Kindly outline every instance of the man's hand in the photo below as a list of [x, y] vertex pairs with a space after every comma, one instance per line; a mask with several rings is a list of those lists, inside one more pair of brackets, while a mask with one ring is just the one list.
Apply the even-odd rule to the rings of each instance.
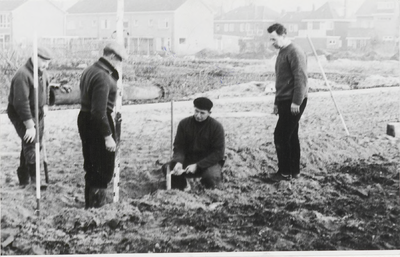
[[110, 134], [109, 136], [105, 137], [105, 146], [107, 151], [111, 152], [115, 152], [116, 148], [116, 144], [114, 140]]
[[300, 105], [298, 105], [294, 103], [292, 103], [291, 106], [291, 112], [293, 115], [297, 115], [300, 114]]
[[185, 170], [183, 170], [183, 168], [182, 163], [178, 162], [177, 162], [174, 168], [171, 172], [172, 175], [176, 175], [178, 176], [185, 172]]
[[32, 128], [26, 129], [26, 132], [23, 139], [28, 143], [34, 142], [36, 134], [36, 130], [35, 127], [30, 127]]
[[187, 173], [192, 173], [194, 174], [196, 172], [197, 168], [197, 164], [192, 164], [188, 166], [187, 166], [185, 170]]
[[274, 105], [272, 114], [277, 115], [278, 113], [278, 106], [276, 105]]

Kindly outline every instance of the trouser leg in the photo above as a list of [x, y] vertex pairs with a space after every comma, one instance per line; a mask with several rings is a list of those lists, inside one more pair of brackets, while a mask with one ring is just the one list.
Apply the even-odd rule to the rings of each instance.
[[279, 117], [274, 133], [274, 141], [276, 149], [278, 160], [278, 172], [284, 175], [294, 175], [299, 173], [300, 159], [300, 146], [298, 137], [299, 121], [303, 113], [307, 102], [306, 98], [300, 106], [300, 114], [296, 115], [292, 115], [290, 106], [292, 101], [285, 101], [278, 104], [278, 109]]
[[29, 171], [25, 161], [23, 150], [21, 150], [20, 155], [20, 164], [18, 168], [17, 169], [17, 174], [20, 186], [24, 186], [29, 184]]
[[291, 175], [294, 176], [298, 175], [300, 172], [300, 146], [298, 134], [299, 124], [297, 124], [297, 125], [293, 132], [290, 140], [291, 158], [291, 168], [290, 166], [291, 171]]
[[[22, 121], [18, 118], [13, 115], [10, 119], [14, 126], [18, 135], [21, 139], [21, 145], [20, 162], [19, 166], [17, 170], [17, 174], [19, 181], [20, 185], [25, 185], [29, 184], [29, 177], [31, 179], [34, 184], [36, 180], [36, 167], [35, 165], [36, 161], [35, 142], [29, 142], [31, 143], [26, 142], [23, 138], [26, 132], [26, 128]], [[42, 117], [40, 117], [39, 122], [39, 142], [41, 145], [43, 135], [44, 127], [44, 122]]]
[[[105, 204], [106, 196], [106, 189], [108, 184], [111, 180], [114, 172], [115, 152], [110, 152], [106, 150], [104, 136], [100, 134], [96, 126], [90, 117], [90, 113], [80, 112], [78, 119], [78, 126], [82, 144], [82, 148], [84, 160], [85, 180], [85, 208], [94, 207], [99, 207]], [[113, 139], [115, 138], [114, 125], [111, 114], [108, 114], [108, 119], [112, 132]]]
[[205, 186], [203, 187], [210, 189], [215, 188], [220, 186], [222, 182], [222, 168], [220, 164], [215, 164], [217, 165], [214, 165], [201, 171], [201, 178], [200, 182]]

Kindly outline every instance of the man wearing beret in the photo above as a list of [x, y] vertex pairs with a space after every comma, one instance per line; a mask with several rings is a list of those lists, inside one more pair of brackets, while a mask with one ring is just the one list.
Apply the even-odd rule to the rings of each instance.
[[51, 52], [47, 47], [38, 47], [38, 92], [39, 96], [38, 100], [39, 110], [39, 126], [35, 122], [35, 96], [33, 72], [33, 57], [29, 59], [21, 68], [19, 68], [12, 79], [8, 101], [7, 113], [9, 118], [14, 126], [18, 135], [21, 139], [21, 143], [20, 164], [17, 170], [17, 175], [19, 180], [19, 184], [23, 187], [27, 186], [30, 182], [36, 184], [36, 169], [35, 148], [36, 128], [39, 129], [39, 139], [41, 144], [44, 128], [43, 118], [46, 114], [48, 105], [48, 93], [49, 79], [46, 70], [52, 57]]
[[85, 208], [100, 207], [106, 203], [106, 189], [113, 176], [116, 146], [114, 121], [111, 115], [115, 105], [117, 89], [117, 82], [119, 78], [119, 74], [115, 67], [123, 60], [126, 59], [127, 55], [123, 46], [114, 42], [106, 45], [103, 50], [103, 56], [91, 66], [85, 69], [80, 79], [81, 109], [78, 118], [78, 127], [81, 140], [84, 160], [85, 180]]
[[194, 115], [181, 120], [178, 126], [173, 146], [173, 154], [172, 161], [163, 166], [163, 172], [166, 172], [166, 165], [170, 165], [171, 173], [171, 187], [182, 190], [190, 190], [190, 185], [186, 178], [197, 177], [201, 177], [200, 181], [205, 188], [216, 188], [222, 183], [222, 167], [224, 162], [225, 144], [225, 135], [223, 127], [218, 121], [210, 117], [211, 111], [213, 104], [210, 99], [203, 97], [199, 97], [194, 100]]

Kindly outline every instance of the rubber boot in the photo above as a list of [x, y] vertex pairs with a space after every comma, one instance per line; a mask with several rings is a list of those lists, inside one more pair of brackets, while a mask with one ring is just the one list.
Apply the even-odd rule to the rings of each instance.
[[19, 181], [20, 186], [23, 187], [27, 186], [29, 183], [29, 172], [27, 168], [28, 167], [23, 167], [19, 166], [17, 170], [17, 174]]
[[36, 184], [36, 164], [28, 164], [29, 176], [30, 176], [31, 184]]
[[90, 187], [89, 192], [89, 208], [93, 207], [94, 208], [98, 208], [106, 204], [106, 189], [100, 188]]

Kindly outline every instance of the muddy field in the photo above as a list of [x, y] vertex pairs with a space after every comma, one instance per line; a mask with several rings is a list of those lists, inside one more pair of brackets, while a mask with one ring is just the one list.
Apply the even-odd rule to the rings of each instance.
[[[1, 121], [1, 251], [1, 255], [40, 254], [144, 253], [177, 252], [358, 250], [400, 250], [400, 210], [399, 161], [400, 139], [386, 135], [386, 123], [399, 121], [399, 88], [389, 88], [339, 91], [333, 92], [351, 135], [346, 135], [329, 93], [325, 92], [312, 93], [300, 126], [302, 176], [296, 180], [273, 183], [267, 176], [277, 171], [277, 162], [273, 139], [273, 131], [278, 117], [271, 114], [274, 95], [261, 93], [249, 86], [245, 97], [233, 97], [222, 90], [204, 93], [216, 102], [212, 115], [225, 126], [227, 161], [223, 169], [224, 189], [206, 190], [195, 180], [191, 181], [193, 190], [186, 192], [165, 190], [165, 181], [158, 169], [170, 157], [170, 103], [123, 106], [123, 129], [121, 147], [121, 195], [119, 203], [112, 203], [112, 189], [110, 184], [108, 204], [99, 209], [84, 210], [84, 183], [83, 162], [76, 122], [78, 109], [52, 110], [47, 117], [47, 142], [50, 183], [46, 191], [42, 191], [40, 217], [35, 216], [36, 200], [34, 188], [19, 189], [16, 173], [20, 142], [8, 118], [2, 113]], [[192, 101], [175, 101], [174, 106], [174, 129], [180, 119], [192, 114]]]

